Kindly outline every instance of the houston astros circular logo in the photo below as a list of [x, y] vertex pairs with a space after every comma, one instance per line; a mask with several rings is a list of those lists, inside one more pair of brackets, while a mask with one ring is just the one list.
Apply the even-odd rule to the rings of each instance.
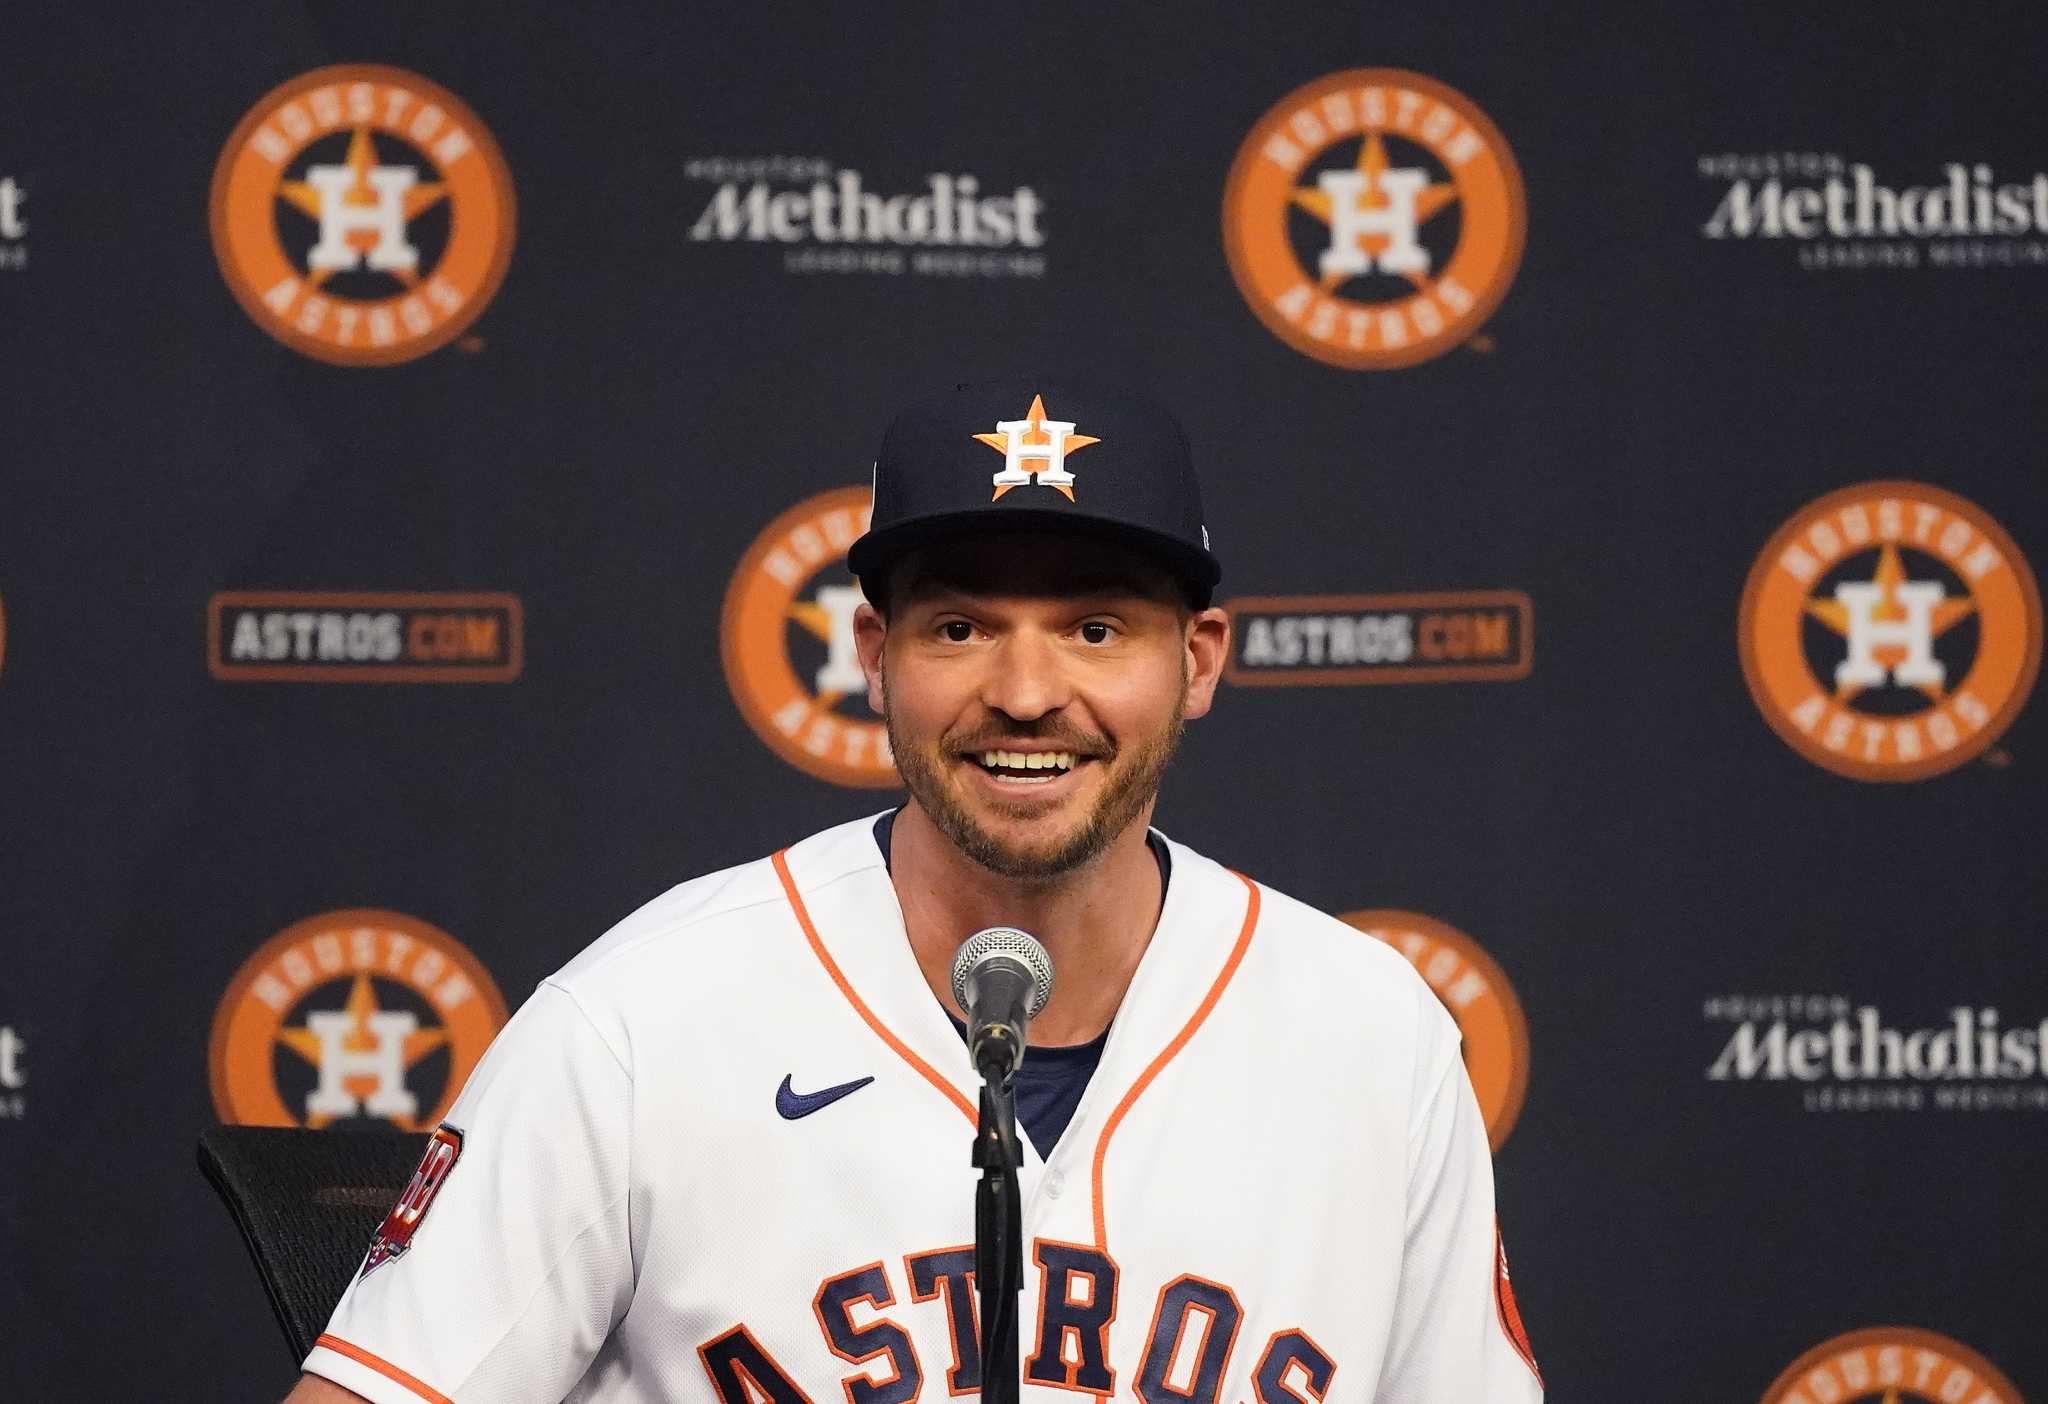
[[1241, 146], [1228, 178], [1222, 216], [1225, 253], [1240, 290], [1266, 327], [1298, 350], [1341, 368], [1376, 369], [1408, 366], [1439, 355], [1471, 337], [1503, 299], [1519, 265], [1526, 224], [1521, 175], [1503, 135], [1469, 99], [1436, 81], [1397, 69], [1360, 69], [1330, 75], [1291, 93], [1262, 117]]
[[1933, 1332], [1903, 1327], [1880, 1327], [1848, 1333], [1825, 1342], [1796, 1361], [1773, 1382], [1760, 1404], [2025, 1404], [2019, 1392], [1997, 1368], [1963, 1345]]
[[1951, 770], [1987, 750], [2023, 707], [2038, 669], [2042, 643], [2042, 605], [2030, 567], [2009, 536], [1985, 511], [1958, 496], [1921, 483], [1879, 480], [1832, 492], [1801, 509], [1773, 535], [1750, 571], [1739, 612], [1739, 653], [1750, 691], [1768, 723], [1802, 756], [1841, 775], [1867, 781], [1912, 781]]
[[1463, 1037], [1463, 1055], [1485, 1122], [1491, 1147], [1498, 1151], [1518, 1118], [1526, 1092], [1529, 1072], [1529, 1038], [1521, 1005], [1504, 972], [1475, 940], [1448, 924], [1414, 912], [1391, 909], [1375, 909], [1344, 913], [1340, 919], [1393, 947], [1412, 963], [1455, 1019]]
[[742, 714], [761, 739], [786, 760], [815, 777], [851, 787], [885, 787], [899, 784], [883, 721], [871, 711], [855, 647], [853, 616], [865, 597], [844, 563], [845, 552], [867, 528], [871, 490], [858, 487], [832, 490], [802, 502], [771, 522], [746, 552], [730, 583], [722, 613], [721, 650], [727, 682]]
[[234, 297], [266, 333], [308, 355], [341, 365], [394, 364], [420, 356], [455, 338], [480, 315], [504, 277], [514, 243], [515, 209], [510, 175], [491, 133], [458, 98], [415, 74], [387, 66], [347, 65], [321, 68], [285, 83], [264, 97], [232, 133], [216, 167], [211, 194], [211, 228], [216, 257]]
[[376, 1121], [414, 1132], [437, 1126], [508, 1015], [503, 998], [483, 965], [453, 937], [422, 920], [387, 910], [351, 909], [325, 913], [294, 923], [257, 950], [238, 971], [216, 1011], [210, 1045], [210, 1080], [218, 1116], [226, 1123], [320, 1128], [340, 1122]]

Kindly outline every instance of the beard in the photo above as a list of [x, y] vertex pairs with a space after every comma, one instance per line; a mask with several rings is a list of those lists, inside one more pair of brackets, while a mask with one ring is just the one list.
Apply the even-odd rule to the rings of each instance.
[[[975, 749], [971, 744], [921, 744], [901, 733], [896, 716], [887, 705], [886, 677], [884, 681], [884, 720], [898, 770], [909, 794], [962, 854], [990, 872], [1016, 881], [1045, 882], [1081, 868], [1101, 855], [1152, 803], [1184, 729], [1185, 683], [1165, 726], [1128, 747], [1112, 747], [1106, 738], [1083, 735], [1058, 722], [1006, 726], [1004, 736], [1028, 735], [1053, 747], [1094, 756], [1086, 763], [1105, 766], [1109, 777], [1080, 825], [1049, 845], [1028, 845], [987, 826], [966, 805], [950, 783], [949, 768], [956, 758]], [[1026, 803], [1010, 805], [998, 800], [991, 806], [997, 816], [1026, 822], [1042, 812]]]

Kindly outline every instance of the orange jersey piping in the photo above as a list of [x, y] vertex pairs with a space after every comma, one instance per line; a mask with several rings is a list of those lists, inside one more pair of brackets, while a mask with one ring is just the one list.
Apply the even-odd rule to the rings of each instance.
[[370, 1352], [331, 1334], [323, 1334], [316, 1339], [316, 1347], [330, 1350], [369, 1368], [416, 1393], [430, 1404], [455, 1404], [451, 1398], [435, 1390], [414, 1376]]
[[861, 999], [824, 946], [788, 869], [785, 850], [775, 853], [772, 862], [786, 897], [813, 952], [845, 999], [883, 1042], [954, 1104], [972, 1125], [978, 1124], [978, 1111], [968, 1099], [889, 1030]]
[[1248, 890], [1248, 903], [1244, 921], [1233, 950], [1208, 993], [1183, 1028], [1157, 1056], [1119, 1102], [1106, 1123], [1095, 1150], [1091, 1177], [1092, 1187], [1095, 1245], [1098, 1251], [1107, 1253], [1103, 1182], [1106, 1157], [1111, 1139], [1124, 1117], [1157, 1076], [1202, 1025], [1238, 969], [1254, 931], [1260, 909], [1260, 895], [1257, 885], [1242, 874], [1232, 871]]

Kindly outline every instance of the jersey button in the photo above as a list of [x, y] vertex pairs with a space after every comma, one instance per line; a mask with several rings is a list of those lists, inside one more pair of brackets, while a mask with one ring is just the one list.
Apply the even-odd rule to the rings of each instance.
[[1045, 1187], [1048, 1197], [1056, 1199], [1061, 1195], [1063, 1188], [1063, 1180], [1055, 1174], [1047, 1179]]

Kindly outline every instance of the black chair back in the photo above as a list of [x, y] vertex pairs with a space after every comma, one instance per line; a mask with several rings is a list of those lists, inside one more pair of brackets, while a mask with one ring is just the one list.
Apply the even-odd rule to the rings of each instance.
[[289, 1128], [218, 1126], [202, 1132], [198, 1145], [199, 1165], [226, 1205], [250, 1253], [297, 1363], [304, 1359], [363, 1260], [374, 1236], [407, 1184], [424, 1151], [427, 1135], [382, 1131], [313, 1131]]

